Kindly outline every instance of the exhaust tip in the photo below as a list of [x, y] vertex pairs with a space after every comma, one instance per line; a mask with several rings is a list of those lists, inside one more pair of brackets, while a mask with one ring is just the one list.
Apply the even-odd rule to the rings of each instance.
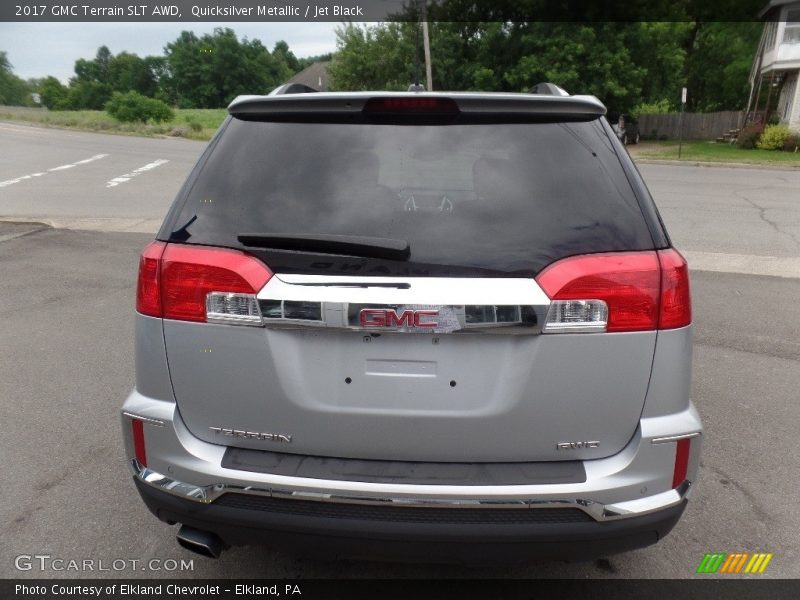
[[182, 525], [176, 537], [178, 544], [184, 548], [202, 556], [215, 559], [219, 558], [224, 548], [223, 542], [216, 534], [184, 525]]

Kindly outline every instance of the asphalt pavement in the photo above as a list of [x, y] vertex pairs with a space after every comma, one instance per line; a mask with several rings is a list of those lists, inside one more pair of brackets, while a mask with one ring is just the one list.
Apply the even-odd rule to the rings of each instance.
[[[133, 309], [138, 252], [146, 244], [204, 145], [184, 140], [131, 138], [42, 129], [0, 122], [0, 216], [34, 223], [0, 223], [0, 415], [3, 465], [0, 492], [0, 577], [261, 577], [284, 578], [369, 577], [572, 577], [691, 578], [706, 551], [775, 553], [764, 577], [800, 577], [800, 508], [795, 500], [800, 452], [792, 441], [800, 421], [800, 317], [798, 312], [800, 244], [800, 171], [640, 165], [676, 244], [691, 260], [696, 330], [692, 394], [706, 426], [699, 482], [685, 515], [673, 532], [656, 546], [588, 563], [545, 562], [523, 567], [476, 570], [453, 566], [311, 561], [260, 548], [233, 548], [216, 561], [200, 558], [176, 546], [173, 529], [153, 518], [138, 498], [123, 459], [117, 410], [133, 383]], [[95, 570], [17, 570], [18, 556], [38, 554], [68, 560], [94, 560]], [[121, 570], [96, 571], [98, 559], [126, 561]], [[166, 570], [170, 560], [193, 560], [192, 571]], [[141, 568], [155, 558], [161, 570]]]

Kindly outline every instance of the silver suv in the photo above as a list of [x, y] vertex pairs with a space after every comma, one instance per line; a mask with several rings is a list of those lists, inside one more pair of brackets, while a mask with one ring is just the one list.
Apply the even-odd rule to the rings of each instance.
[[215, 558], [227, 545], [268, 544], [293, 552], [331, 556], [453, 561], [596, 557], [652, 544], [668, 533], [682, 514], [697, 473], [702, 426], [689, 397], [692, 328], [687, 264], [671, 244], [653, 201], [595, 97], [562, 94], [412, 93], [287, 93], [239, 98], [175, 200], [156, 239], [141, 254], [137, 295], [135, 388], [121, 408], [125, 448], [137, 489], [150, 510], [164, 522], [181, 525], [177, 540], [185, 547]]

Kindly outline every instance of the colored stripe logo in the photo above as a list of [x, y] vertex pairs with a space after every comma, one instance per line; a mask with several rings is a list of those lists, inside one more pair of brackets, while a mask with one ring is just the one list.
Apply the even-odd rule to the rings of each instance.
[[697, 573], [712, 574], [716, 573], [725, 574], [737, 574], [741, 573], [750, 574], [762, 574], [766, 569], [773, 556], [773, 553], [718, 553], [706, 553], [696, 571]]

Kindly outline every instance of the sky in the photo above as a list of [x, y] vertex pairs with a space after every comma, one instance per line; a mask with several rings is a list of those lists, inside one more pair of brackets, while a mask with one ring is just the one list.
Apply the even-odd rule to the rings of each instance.
[[106, 45], [114, 55], [126, 51], [143, 57], [149, 55], [163, 55], [164, 46], [178, 37], [181, 31], [190, 30], [199, 35], [212, 32], [215, 27], [228, 27], [234, 30], [239, 38], [259, 39], [270, 51], [280, 39], [287, 42], [292, 52], [299, 58], [327, 53], [335, 51], [335, 29], [340, 24], [332, 22], [239, 23], [18, 23], [2, 22], [0, 26], [0, 51], [6, 51], [14, 73], [23, 79], [53, 75], [66, 84], [73, 74], [74, 63], [78, 58], [93, 59], [99, 46]]

